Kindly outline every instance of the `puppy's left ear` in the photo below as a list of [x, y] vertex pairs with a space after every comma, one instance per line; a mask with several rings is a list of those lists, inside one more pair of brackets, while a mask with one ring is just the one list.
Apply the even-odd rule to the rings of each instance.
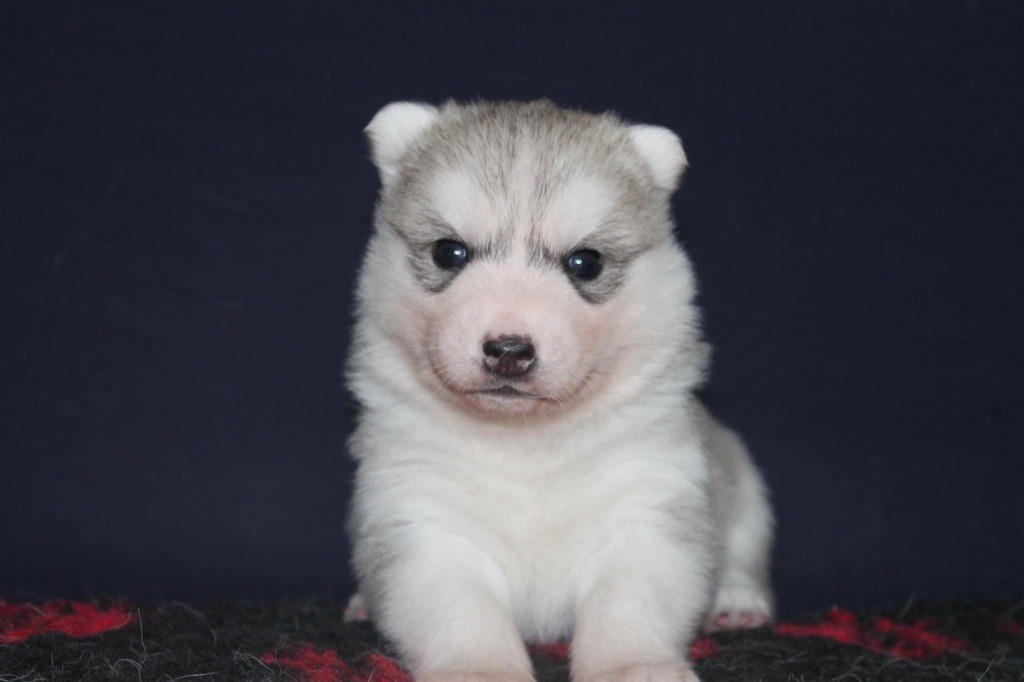
[[373, 118], [363, 131], [369, 139], [372, 158], [379, 171], [383, 185], [387, 187], [394, 183], [400, 173], [402, 160], [412, 143], [437, 120], [439, 113], [437, 108], [426, 104], [409, 102], [394, 102], [382, 108]]
[[670, 130], [659, 126], [639, 124], [630, 126], [629, 131], [633, 142], [651, 170], [657, 187], [671, 192], [675, 190], [687, 165], [687, 159], [680, 138]]

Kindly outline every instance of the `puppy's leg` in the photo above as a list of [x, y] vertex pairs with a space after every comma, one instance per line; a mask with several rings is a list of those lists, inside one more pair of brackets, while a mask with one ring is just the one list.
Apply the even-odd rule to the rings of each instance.
[[381, 632], [396, 645], [403, 659], [419, 682], [531, 682], [533, 678], [531, 661], [511, 615], [508, 587], [501, 569], [491, 557], [473, 547], [465, 540], [435, 529], [427, 531], [419, 529], [410, 548], [408, 532], [401, 544], [395, 544], [401, 551], [388, 553], [393, 559], [373, 577], [374, 617]]
[[719, 516], [723, 524], [722, 562], [716, 596], [705, 619], [704, 628], [709, 631], [760, 627], [772, 619], [774, 607], [769, 576], [770, 553], [773, 531], [773, 517], [762, 478], [741, 439], [732, 431], [711, 419], [708, 432], [708, 444], [713, 465], [720, 468], [719, 484], [725, 489], [715, 492], [720, 505]]
[[711, 554], [702, 544], [665, 536], [665, 529], [631, 524], [615, 533], [616, 538], [598, 553], [586, 570], [586, 585], [579, 601], [572, 651], [572, 678], [574, 682], [698, 682], [684, 653], [707, 601], [710, 582], [707, 572]]
[[345, 609], [343, 617], [344, 622], [366, 622], [372, 619], [368, 606], [360, 593], [357, 592], [352, 595]]

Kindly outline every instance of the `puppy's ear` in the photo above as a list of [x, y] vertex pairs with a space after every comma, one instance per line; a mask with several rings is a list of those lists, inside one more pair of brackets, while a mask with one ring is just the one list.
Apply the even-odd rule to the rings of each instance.
[[372, 158], [380, 173], [382, 182], [385, 187], [390, 186], [398, 177], [401, 166], [401, 161], [413, 141], [435, 122], [439, 114], [437, 108], [426, 104], [407, 102], [394, 102], [383, 107], [373, 118], [364, 130], [370, 144]]
[[677, 135], [670, 130], [659, 126], [638, 124], [630, 126], [629, 132], [635, 145], [651, 170], [656, 186], [672, 192], [677, 188], [683, 172], [687, 166], [687, 159], [681, 141]]

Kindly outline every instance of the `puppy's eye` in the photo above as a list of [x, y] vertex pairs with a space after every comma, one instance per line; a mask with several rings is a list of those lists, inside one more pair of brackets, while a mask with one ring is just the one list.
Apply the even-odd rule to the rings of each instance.
[[603, 266], [601, 254], [599, 252], [589, 249], [580, 249], [569, 254], [565, 262], [565, 268], [570, 277], [581, 280], [592, 280], [597, 278], [601, 273]]
[[448, 239], [442, 239], [434, 243], [432, 251], [433, 262], [440, 268], [448, 270], [460, 268], [465, 265], [469, 258], [469, 250], [467, 246], [459, 241]]

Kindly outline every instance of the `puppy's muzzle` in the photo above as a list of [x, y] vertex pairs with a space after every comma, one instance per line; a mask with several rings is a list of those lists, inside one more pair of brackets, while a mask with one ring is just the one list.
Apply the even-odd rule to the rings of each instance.
[[483, 344], [484, 362], [485, 369], [494, 375], [510, 378], [518, 378], [528, 373], [533, 367], [536, 361], [536, 353], [535, 348], [528, 337], [513, 335], [503, 335], [495, 339], [488, 340]]

